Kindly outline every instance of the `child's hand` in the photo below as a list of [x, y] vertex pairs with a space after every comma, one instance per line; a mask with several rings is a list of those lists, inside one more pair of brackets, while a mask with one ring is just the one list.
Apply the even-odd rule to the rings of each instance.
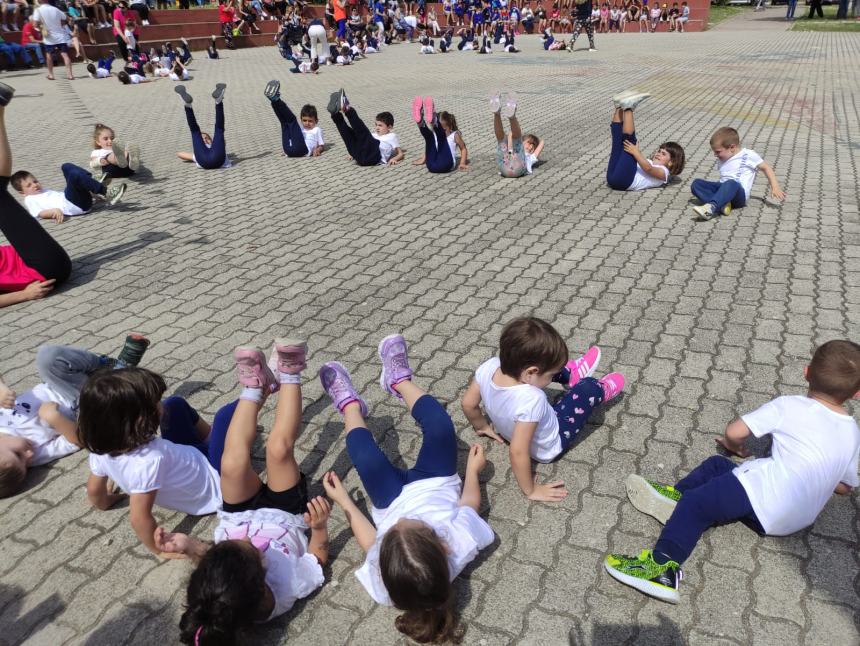
[[324, 490], [330, 499], [342, 507], [351, 500], [349, 495], [336, 473], [331, 471], [323, 475], [323, 482]]
[[640, 155], [641, 154], [637, 145], [629, 140], [625, 140], [623, 143], [624, 151], [634, 156]]
[[494, 426], [492, 424], [488, 424], [484, 427], [479, 429], [475, 429], [478, 435], [483, 436], [490, 437], [498, 443], [503, 444], [505, 443], [504, 438], [495, 432]]
[[554, 502], [559, 502], [567, 496], [568, 492], [564, 487], [564, 481], [559, 481], [542, 484], [537, 484], [537, 474], [535, 477], [534, 488], [528, 499], [535, 501]]
[[400, 162], [397, 160], [391, 159], [388, 163], [389, 166], [393, 166], [398, 164]]
[[304, 513], [304, 519], [307, 525], [313, 530], [325, 529], [331, 512], [331, 507], [327, 500], [321, 496], [317, 496], [307, 503], [308, 512]]
[[4, 384], [5, 383], [0, 382], [0, 408], [10, 409], [15, 407], [16, 392]]
[[742, 444], [738, 444], [731, 442], [728, 438], [721, 436], [715, 439], [716, 443], [729, 453], [737, 456], [743, 458], [749, 457], [751, 454], [749, 450]]
[[40, 420], [49, 425], [54, 426], [53, 420], [54, 421], [59, 413], [59, 405], [55, 402], [43, 402], [40, 406], [38, 413]]
[[190, 543], [190, 539], [186, 534], [175, 532], [168, 532], [160, 526], [155, 529], [153, 537], [156, 548], [161, 552], [175, 554], [186, 554]]
[[463, 171], [468, 171], [469, 169], [469, 167], [467, 165], [461, 164], [458, 166], [458, 170]]
[[771, 190], [771, 196], [775, 199], [781, 201], [785, 200], [785, 192], [778, 187], [773, 187]]
[[486, 465], [486, 460], [483, 445], [475, 444], [470, 447], [466, 468], [467, 472], [474, 472], [476, 475], [482, 472]]

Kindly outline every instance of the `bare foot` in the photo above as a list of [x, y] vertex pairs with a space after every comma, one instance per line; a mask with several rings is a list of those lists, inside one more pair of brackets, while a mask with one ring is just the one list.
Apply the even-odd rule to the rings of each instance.
[[50, 80], [55, 80], [55, 77], [52, 75], [47, 75], [47, 79]]

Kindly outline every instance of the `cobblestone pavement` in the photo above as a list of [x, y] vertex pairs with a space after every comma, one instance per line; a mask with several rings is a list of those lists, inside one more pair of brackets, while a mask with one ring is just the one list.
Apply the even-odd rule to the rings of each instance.
[[[457, 404], [474, 367], [493, 353], [503, 322], [529, 312], [554, 322], [576, 353], [596, 342], [603, 348], [602, 370], [622, 370], [630, 383], [624, 398], [597, 415], [580, 443], [558, 463], [538, 466], [541, 477], [562, 478], [572, 494], [560, 504], [528, 504], [519, 493], [504, 449], [489, 443], [483, 511], [499, 537], [455, 583], [469, 644], [777, 644], [857, 644], [860, 601], [857, 548], [860, 529], [857, 494], [832, 500], [813, 528], [790, 537], [761, 539], [739, 524], [710, 531], [689, 560], [678, 607], [653, 601], [611, 580], [601, 568], [604, 553], [649, 547], [659, 526], [627, 503], [622, 481], [632, 471], [672, 481], [715, 452], [714, 439], [733, 417], [779, 394], [803, 392], [802, 369], [815, 344], [837, 337], [860, 339], [857, 66], [860, 40], [848, 34], [748, 32], [598, 36], [598, 53], [542, 52], [536, 39], [522, 39], [523, 54], [419, 56], [415, 47], [399, 45], [352, 68], [325, 68], [318, 77], [290, 75], [274, 49], [228, 52], [222, 61], [195, 60], [190, 88], [201, 123], [212, 124], [211, 87], [227, 81], [227, 141], [238, 162], [232, 170], [204, 172], [176, 161], [174, 152], [191, 146], [179, 101], [169, 80], [135, 88], [93, 79], [48, 83], [38, 74], [7, 75], [20, 92], [7, 113], [17, 166], [35, 172], [49, 186], [60, 186], [60, 162], [87, 160], [92, 125], [101, 120], [142, 145], [151, 176], [132, 183], [122, 208], [48, 226], [76, 260], [72, 284], [51, 298], [2, 311], [0, 368], [12, 385], [23, 389], [35, 383], [34, 353], [41, 343], [61, 342], [114, 353], [127, 330], [144, 331], [154, 342], [144, 362], [209, 417], [236, 392], [230, 353], [236, 344], [266, 344], [285, 332], [306, 335], [312, 348], [299, 459], [313, 480], [334, 466], [353, 490], [361, 485], [346, 456], [341, 425], [315, 377], [326, 360], [344, 361], [371, 405], [370, 425], [388, 452], [414, 459], [420, 435], [403, 408], [377, 388], [376, 342], [397, 329], [409, 339], [419, 382], [448, 405], [465, 448], [475, 439]], [[188, 564], [158, 561], [135, 541], [124, 507], [99, 513], [85, 503], [86, 456], [83, 452], [31, 473], [25, 494], [0, 502], [0, 643], [100, 645], [174, 643]], [[400, 644], [392, 610], [374, 605], [352, 575], [362, 557], [339, 511], [331, 522], [334, 555], [325, 586], [283, 618], [261, 627], [254, 644]], [[655, 95], [636, 114], [645, 151], [670, 138], [684, 143], [688, 161], [681, 185], [639, 194], [612, 192], [604, 185], [611, 94], [632, 85]], [[789, 196], [782, 207], [763, 199], [767, 183], [760, 177], [748, 207], [719, 222], [692, 222], [688, 186], [692, 176], [714, 176], [708, 134], [729, 123], [774, 167]], [[391, 109], [408, 161], [395, 168], [355, 168], [324, 111], [329, 92], [343, 85], [363, 118]], [[455, 113], [471, 154], [472, 171], [436, 177], [408, 165], [423, 149], [409, 115], [409, 99], [420, 91]], [[523, 128], [547, 138], [545, 164], [525, 180], [503, 180], [496, 173], [488, 91], [503, 85], [519, 92]], [[284, 97], [293, 105], [316, 103], [331, 149], [319, 160], [281, 158], [277, 122], [261, 92], [268, 78], [282, 78]], [[214, 520], [159, 512], [159, 522], [208, 538]], [[271, 406], [262, 418], [264, 433], [273, 420]]]

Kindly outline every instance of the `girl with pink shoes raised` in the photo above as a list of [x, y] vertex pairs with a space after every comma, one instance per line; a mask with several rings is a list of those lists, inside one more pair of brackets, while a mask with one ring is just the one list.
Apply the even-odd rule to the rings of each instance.
[[[535, 317], [514, 319], [505, 326], [501, 335], [499, 356], [491, 358], [479, 366], [462, 400], [463, 411], [478, 434], [490, 437], [500, 443], [508, 442], [512, 469], [522, 491], [530, 500], [559, 501], [568, 495], [563, 482], [538, 483], [531, 470], [531, 460], [544, 463], [552, 462], [569, 449], [595, 408], [621, 394], [625, 381], [621, 373], [610, 373], [598, 380], [593, 378], [601, 356], [600, 348], [594, 346], [578, 359], [568, 360], [568, 347], [560, 334], [548, 323]], [[543, 389], [553, 382], [560, 383], [568, 390], [554, 406], [550, 404]], [[481, 410], [482, 402], [490, 422]]]

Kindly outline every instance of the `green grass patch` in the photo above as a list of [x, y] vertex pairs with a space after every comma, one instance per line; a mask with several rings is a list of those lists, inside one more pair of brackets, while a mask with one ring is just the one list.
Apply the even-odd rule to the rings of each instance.
[[707, 27], [710, 28], [723, 21], [739, 14], [752, 11], [752, 5], [715, 5], [711, 4]]
[[860, 22], [855, 19], [847, 20], [837, 20], [835, 17], [839, 6], [837, 4], [823, 6], [824, 18], [820, 18], [808, 19], [809, 8], [805, 4], [798, 2], [797, 9], [795, 15], [796, 19], [792, 27], [792, 31], [848, 32], [860, 32]]

